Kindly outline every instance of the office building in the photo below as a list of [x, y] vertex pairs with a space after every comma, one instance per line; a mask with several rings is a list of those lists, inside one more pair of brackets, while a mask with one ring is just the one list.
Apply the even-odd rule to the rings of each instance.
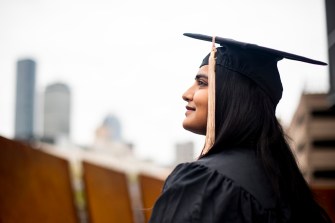
[[335, 109], [335, 1], [333, 0], [327, 0], [325, 1], [326, 11], [327, 31], [328, 43], [329, 67], [329, 73], [330, 87], [329, 96], [331, 104]]
[[22, 59], [17, 62], [16, 83], [16, 96], [15, 119], [14, 138], [19, 140], [28, 141], [34, 139], [34, 121], [35, 97], [35, 90], [36, 68], [36, 64], [34, 60], [30, 59]]
[[47, 86], [45, 91], [44, 100], [44, 122], [43, 126], [44, 132], [44, 139], [47, 139], [52, 142], [55, 142], [61, 139], [65, 139], [68, 140], [70, 136], [70, 129], [71, 97], [71, 93], [69, 88], [66, 84], [62, 83], [54, 83]]
[[132, 157], [133, 155], [132, 151], [133, 145], [130, 143], [125, 142], [122, 138], [121, 128], [121, 124], [118, 118], [114, 115], [109, 115], [104, 118], [101, 126], [96, 129], [95, 136], [95, 140], [93, 145], [93, 149], [97, 152], [105, 153], [119, 158]]
[[328, 99], [327, 94], [303, 94], [288, 130], [288, 136], [292, 139], [291, 146], [295, 155], [302, 172], [305, 178], [311, 185], [316, 186], [322, 185], [335, 186], [335, 110], [330, 109], [330, 102]]
[[120, 122], [118, 118], [114, 115], [108, 115], [103, 121], [102, 125], [98, 128], [96, 133], [96, 137], [101, 139], [113, 142], [118, 142], [122, 141], [121, 123]]

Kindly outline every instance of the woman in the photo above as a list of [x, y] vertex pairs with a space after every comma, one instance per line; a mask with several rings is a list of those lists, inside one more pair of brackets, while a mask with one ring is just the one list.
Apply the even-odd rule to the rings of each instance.
[[[331, 222], [322, 208], [316, 203], [308, 186], [300, 172], [283, 133], [282, 129], [275, 116], [275, 109], [282, 95], [282, 87], [276, 62], [284, 58], [317, 64], [324, 63], [284, 52], [218, 37], [214, 41], [222, 46], [216, 49], [213, 45], [212, 52], [203, 60], [193, 85], [183, 94], [183, 98], [187, 103], [187, 111], [183, 126], [186, 130], [199, 134], [206, 135], [206, 142], [201, 155], [197, 161], [178, 165], [165, 182], [163, 193], [155, 204], [150, 222], [155, 223], [172, 222], [176, 223], [187, 222], [197, 223], [242, 222], [250, 223], [275, 222]], [[211, 42], [212, 37], [196, 34], [184, 34], [191, 37]]]

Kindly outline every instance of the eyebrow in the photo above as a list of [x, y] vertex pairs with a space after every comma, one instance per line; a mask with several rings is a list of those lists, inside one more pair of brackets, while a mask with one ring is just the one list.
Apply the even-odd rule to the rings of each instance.
[[195, 79], [197, 80], [201, 78], [205, 78], [208, 79], [208, 75], [206, 74], [202, 74], [200, 73], [196, 75]]

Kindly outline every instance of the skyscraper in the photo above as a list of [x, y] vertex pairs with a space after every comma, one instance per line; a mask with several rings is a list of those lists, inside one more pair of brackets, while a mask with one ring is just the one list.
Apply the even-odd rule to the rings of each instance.
[[56, 141], [62, 138], [69, 139], [70, 131], [70, 119], [71, 103], [71, 99], [70, 90], [68, 86], [62, 83], [55, 83], [47, 86], [45, 91], [44, 102], [44, 138], [48, 139], [52, 141]]
[[16, 97], [15, 120], [15, 138], [19, 140], [29, 140], [33, 139], [34, 135], [34, 117], [35, 95], [35, 90], [36, 68], [36, 63], [31, 59], [24, 59], [17, 62], [16, 83]]
[[120, 142], [122, 141], [121, 124], [118, 118], [114, 115], [110, 114], [111, 115], [106, 116], [104, 120], [103, 121], [102, 126], [99, 127], [97, 131], [96, 136], [98, 138], [115, 142]]
[[107, 153], [116, 157], [127, 157], [132, 156], [132, 144], [125, 142], [122, 138], [121, 127], [121, 123], [117, 116], [110, 114], [105, 117], [103, 121], [101, 126], [98, 127], [95, 133], [95, 139], [94, 144], [92, 148], [96, 151]]
[[331, 0], [327, 0], [325, 1], [326, 9], [326, 13], [327, 29], [328, 45], [329, 65], [329, 72], [330, 78], [329, 76], [330, 86], [329, 96], [331, 103], [331, 104], [335, 109], [335, 21], [335, 1]]

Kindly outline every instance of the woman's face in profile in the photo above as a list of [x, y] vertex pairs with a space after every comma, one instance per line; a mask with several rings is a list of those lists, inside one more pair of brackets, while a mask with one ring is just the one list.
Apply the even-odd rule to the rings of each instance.
[[195, 78], [195, 81], [191, 87], [183, 94], [182, 98], [187, 102], [186, 109], [185, 118], [183, 122], [183, 127], [187, 130], [197, 134], [205, 135], [206, 133], [207, 120], [208, 100], [208, 64], [200, 68]]

